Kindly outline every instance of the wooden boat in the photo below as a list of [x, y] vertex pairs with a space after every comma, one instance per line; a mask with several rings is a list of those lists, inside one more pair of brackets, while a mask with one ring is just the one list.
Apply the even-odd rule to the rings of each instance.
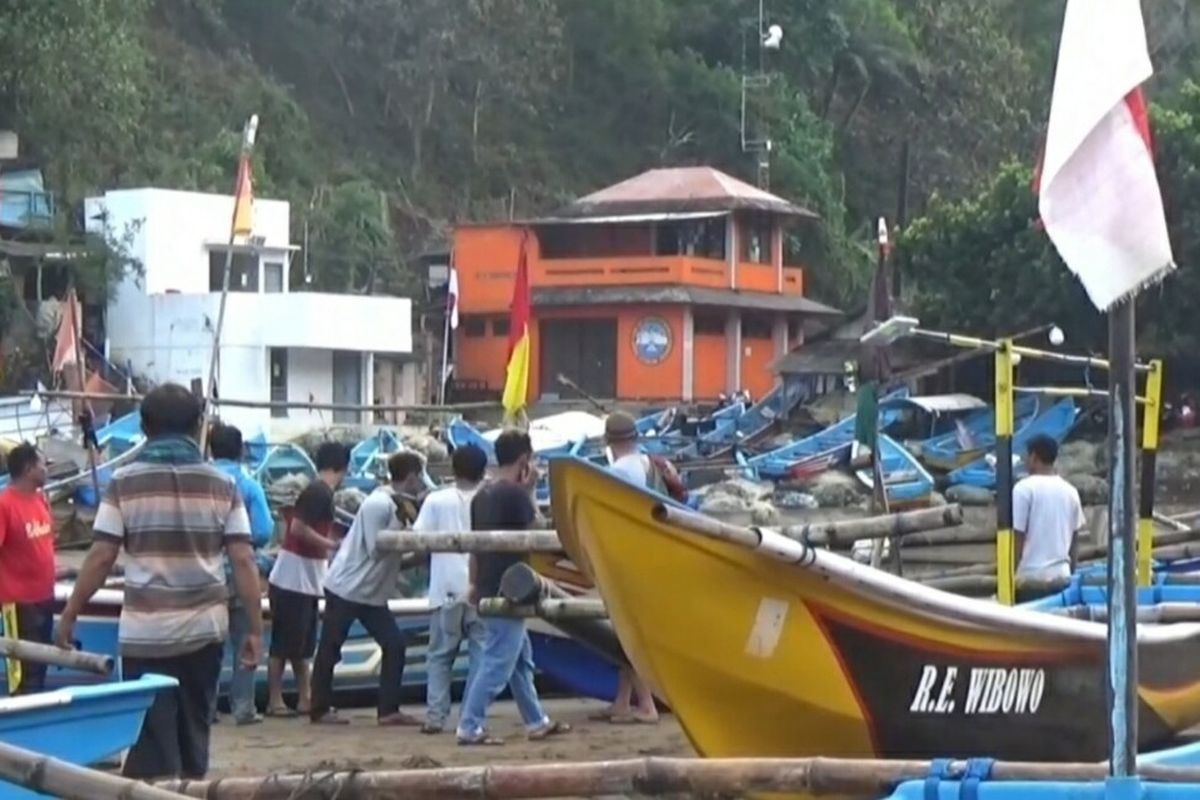
[[[135, 743], [140, 733], [145, 714], [158, 691], [172, 690], [178, 683], [172, 678], [150, 674], [134, 680], [90, 686], [77, 686], [0, 700], [0, 738], [4, 743], [79, 765], [90, 765], [115, 757]], [[0, 800], [23, 800], [44, 796], [0, 781]]]
[[[703, 756], [825, 756], [919, 758], [987, 756], [1015, 760], [1099, 760], [1106, 754], [1105, 625], [949, 595], [763, 530], [736, 528], [663, 504], [660, 499], [585, 463], [561, 461], [552, 465], [551, 484], [556, 526], [567, 552], [599, 589], [625, 652], [638, 670], [674, 710], [691, 742]], [[1140, 627], [1140, 747], [1150, 749], [1200, 721], [1200, 625]]]
[[[768, 452], [746, 459], [745, 464], [748, 477], [779, 480], [804, 477], [848, 461], [855, 434], [856, 414], [851, 414], [828, 428]], [[900, 389], [885, 396], [881, 402], [880, 411], [880, 426], [887, 427], [899, 413], [892, 402], [908, 396], [908, 389]]]
[[[893, 509], [908, 508], [928, 504], [935, 488], [935, 480], [909, 450], [884, 433], [878, 437], [878, 443], [881, 471], [889, 505]], [[873, 470], [869, 467], [856, 470], [856, 476], [866, 487], [874, 487]]]
[[[392, 600], [389, 608], [409, 641], [403, 678], [403, 686], [413, 696], [422, 696], [426, 678], [425, 655], [428, 644], [429, 602], [421, 598]], [[118, 621], [123, 599], [122, 590], [105, 588], [97, 592], [78, 620], [75, 633], [78, 647], [91, 652], [118, 657]], [[377, 688], [381, 659], [380, 649], [363, 628], [356, 623], [342, 652], [342, 659], [334, 670], [334, 687], [337, 692], [372, 691]], [[47, 685], [52, 688], [105, 681], [104, 677], [55, 666], [47, 670]], [[56, 587], [57, 612], [61, 612], [73, 588], [71, 583], [59, 583]], [[264, 597], [262, 604], [264, 619], [264, 650], [269, 646], [271, 621], [269, 605]], [[455, 665], [455, 680], [465, 680], [467, 665], [465, 647]], [[222, 692], [227, 687], [234, 655], [226, 649], [222, 680]], [[261, 691], [266, 689], [266, 661], [259, 668], [256, 680]], [[292, 678], [290, 671], [285, 675], [285, 683], [290, 687]], [[0, 658], [0, 677], [5, 673], [4, 661]], [[0, 678], [0, 687], [8, 685]]]
[[[928, 468], [944, 471], [951, 471], [979, 459], [995, 446], [995, 409], [989, 406], [973, 412], [962, 418], [948, 431], [937, 433], [914, 443], [909, 447]], [[1039, 401], [1035, 395], [1022, 395], [1017, 400], [1014, 410], [1014, 430], [1019, 431], [1037, 416]]]
[[266, 489], [282, 478], [298, 474], [307, 476], [311, 480], [316, 478], [317, 472], [315, 465], [303, 448], [292, 443], [268, 445], [264, 437], [260, 436], [247, 443], [246, 448], [248, 456], [247, 467], [253, 477]]
[[[1072, 398], [1064, 398], [1036, 416], [1033, 420], [1015, 433], [1012, 439], [1012, 450], [1015, 462], [1014, 477], [1022, 477], [1025, 473], [1023, 458], [1026, 445], [1035, 436], [1046, 435], [1061, 443], [1075, 426], [1080, 410]], [[948, 478], [950, 485], [964, 484], [984, 488], [994, 488], [996, 479], [995, 466], [987, 456], [949, 473]]]

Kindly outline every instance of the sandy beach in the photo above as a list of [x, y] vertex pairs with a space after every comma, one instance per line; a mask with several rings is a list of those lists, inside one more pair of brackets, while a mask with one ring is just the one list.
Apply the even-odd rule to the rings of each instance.
[[[588, 715], [604, 707], [598, 701], [574, 699], [549, 699], [544, 702], [548, 715], [573, 725], [571, 733], [540, 742], [526, 741], [514, 704], [505, 701], [493, 707], [491, 731], [506, 741], [501, 747], [459, 747], [452, 733], [435, 736], [424, 735], [414, 728], [377, 728], [373, 709], [342, 710], [353, 722], [347, 727], [314, 726], [301, 719], [269, 719], [258, 725], [239, 727], [227, 715], [213, 728], [210, 778], [328, 770], [426, 768], [497, 763], [616, 759], [643, 756], [688, 756], [695, 755], [674, 718], [665, 713], [658, 725], [614, 725], [588, 720]], [[424, 709], [410, 706], [404, 710], [419, 716]]]

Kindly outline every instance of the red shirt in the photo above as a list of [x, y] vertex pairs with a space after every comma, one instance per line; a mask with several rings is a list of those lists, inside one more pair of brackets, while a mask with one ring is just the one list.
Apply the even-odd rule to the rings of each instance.
[[35, 603], [53, 599], [56, 573], [55, 544], [50, 508], [43, 494], [22, 492], [10, 487], [0, 493], [0, 603]]

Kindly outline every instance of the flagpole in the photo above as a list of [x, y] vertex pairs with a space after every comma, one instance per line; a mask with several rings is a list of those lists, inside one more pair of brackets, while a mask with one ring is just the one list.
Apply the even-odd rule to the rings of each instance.
[[442, 360], [441, 364], [439, 401], [441, 405], [445, 405], [447, 398], [447, 377], [450, 333], [451, 329], [451, 312], [448, 304], [446, 310], [444, 324], [444, 330], [442, 346]]
[[[216, 377], [219, 361], [220, 343], [228, 296], [234, 246], [236, 239], [238, 204], [237, 192], [240, 187], [235, 186], [235, 196], [231, 218], [230, 235], [223, 268], [222, 287], [219, 303], [217, 319], [213, 335], [213, 344], [204, 396], [205, 405], [199, 440], [199, 445], [202, 455], [205, 451], [210, 427], [209, 403], [214, 396]], [[251, 116], [244, 127], [240, 154], [240, 158], [248, 158], [252, 152], [255, 140], [258, 122], [257, 114]]]
[[[68, 313], [71, 313], [77, 375], [81, 392], [87, 392], [81, 342], [82, 333], [81, 306], [73, 286], [68, 297], [69, 304]], [[81, 417], [85, 416], [90, 420], [91, 434], [82, 424], [83, 442], [88, 458], [94, 492], [97, 505], [101, 499], [100, 487], [98, 479], [97, 458], [96, 450], [93, 445], [95, 426], [94, 410], [90, 399], [84, 399], [81, 408]]]
[[1108, 563], [1108, 690], [1110, 718], [1110, 774], [1117, 777], [1135, 775], [1138, 734], [1138, 685], [1136, 557], [1136, 511], [1134, 487], [1136, 416], [1136, 389], [1134, 367], [1135, 337], [1135, 316], [1133, 297], [1115, 305], [1109, 312], [1109, 342], [1110, 382], [1108, 454], [1110, 491], [1109, 508], [1110, 556]]

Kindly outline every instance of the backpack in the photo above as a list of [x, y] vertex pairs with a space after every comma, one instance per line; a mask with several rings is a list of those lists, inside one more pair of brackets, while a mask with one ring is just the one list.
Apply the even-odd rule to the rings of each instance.
[[682, 478], [672, 463], [662, 455], [646, 455], [649, 462], [647, 478], [647, 487], [680, 503], [686, 503], [689, 497], [689, 491]]

